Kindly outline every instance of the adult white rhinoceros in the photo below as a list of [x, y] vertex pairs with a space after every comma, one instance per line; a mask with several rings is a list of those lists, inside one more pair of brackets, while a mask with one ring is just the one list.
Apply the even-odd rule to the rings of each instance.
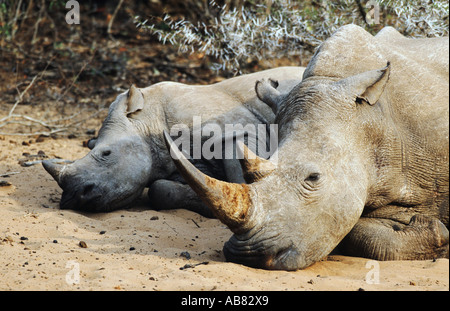
[[[302, 82], [286, 96], [279, 94], [272, 84], [266, 82], [258, 83], [256, 88], [260, 97], [276, 107], [279, 130], [279, 148], [271, 158], [278, 156], [278, 165], [263, 159], [243, 161], [248, 174], [257, 177], [251, 185], [224, 182], [205, 176], [182, 158], [175, 161], [182, 175], [222, 222], [235, 233], [223, 248], [227, 260], [260, 268], [293, 270], [304, 268], [326, 256], [341, 242], [348, 254], [384, 260], [448, 257], [449, 241], [449, 38], [412, 39], [404, 37], [392, 28], [385, 28], [374, 37], [358, 26], [349, 25], [343, 27], [320, 46], [305, 71]], [[170, 143], [170, 137], [166, 137], [169, 147], [176, 152]]]
[[[274, 77], [280, 81], [280, 86], [286, 93], [300, 81], [304, 71], [304, 67], [281, 67], [229, 79], [215, 84], [204, 86], [195, 86], [172, 82], [163, 82], [141, 89], [132, 86], [129, 91], [120, 94], [110, 106], [108, 114], [99, 132], [98, 138], [90, 143], [91, 151], [84, 157], [68, 165], [62, 165], [49, 161], [43, 161], [43, 166], [53, 177], [63, 190], [60, 209], [74, 209], [97, 212], [105, 212], [127, 207], [141, 194], [144, 188], [150, 186], [149, 194], [152, 207], [158, 209], [187, 208], [208, 216], [213, 216], [210, 211], [176, 173], [176, 169], [167, 151], [163, 137], [163, 130], [169, 130], [176, 125], [192, 126], [194, 118], [201, 119], [201, 127], [205, 128], [213, 124], [223, 130], [226, 124], [253, 125], [263, 124], [267, 125], [273, 122], [275, 116], [270, 107], [257, 98], [254, 90], [255, 82], [263, 78]], [[226, 159], [201, 159], [194, 159], [194, 164], [207, 174], [227, 181], [241, 181], [243, 177], [238, 160]], [[209, 137], [205, 136], [201, 138], [204, 142]]]

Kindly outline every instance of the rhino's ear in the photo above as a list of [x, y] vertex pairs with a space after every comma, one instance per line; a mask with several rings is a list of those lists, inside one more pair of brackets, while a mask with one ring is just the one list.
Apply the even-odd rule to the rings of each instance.
[[280, 103], [282, 99], [282, 94], [276, 89], [279, 85], [278, 81], [273, 80], [271, 79], [267, 80], [263, 79], [264, 80], [257, 81], [255, 85], [255, 90], [258, 98], [265, 103], [270, 106], [275, 114], [276, 114]]
[[132, 84], [128, 92], [127, 105], [126, 112], [127, 116], [129, 116], [133, 113], [134, 113], [143, 109], [144, 105], [144, 98], [142, 92], [137, 88], [133, 85]]
[[89, 139], [87, 143], [87, 147], [92, 150], [95, 146], [97, 141], [97, 137]]
[[376, 70], [366, 72], [336, 82], [345, 86], [343, 87], [355, 97], [355, 101], [360, 102], [365, 102], [370, 105], [374, 105], [378, 101], [382, 94], [389, 79], [390, 73], [390, 62], [388, 62], [386, 67]]

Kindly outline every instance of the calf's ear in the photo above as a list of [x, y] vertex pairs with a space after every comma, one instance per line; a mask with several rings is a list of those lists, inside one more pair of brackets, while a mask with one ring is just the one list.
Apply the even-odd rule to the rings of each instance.
[[376, 70], [368, 71], [336, 82], [344, 87], [345, 91], [350, 93], [354, 97], [356, 102], [365, 102], [370, 105], [374, 105], [378, 101], [382, 94], [389, 79], [390, 73], [390, 62], [388, 62], [386, 67]]
[[137, 88], [133, 85], [132, 84], [128, 92], [127, 105], [126, 113], [128, 117], [129, 116], [134, 113], [143, 109], [144, 105], [144, 98], [142, 92]]
[[97, 136], [96, 138], [92, 138], [88, 140], [87, 145], [88, 148], [92, 150], [95, 146], [97, 141]]
[[279, 82], [271, 79], [267, 80], [263, 79], [264, 80], [257, 81], [255, 85], [255, 90], [258, 98], [265, 103], [270, 106], [274, 113], [276, 114], [280, 103], [282, 99], [282, 94], [277, 90], [278, 84], [279, 86]]

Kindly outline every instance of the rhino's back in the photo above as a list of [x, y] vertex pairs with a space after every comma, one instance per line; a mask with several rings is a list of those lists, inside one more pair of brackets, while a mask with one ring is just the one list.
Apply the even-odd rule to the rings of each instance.
[[405, 37], [392, 27], [384, 27], [374, 38], [375, 40], [388, 48], [390, 47], [396, 50], [401, 49], [401, 52], [404, 56], [418, 64], [424, 64], [425, 62], [428, 71], [433, 71], [441, 79], [446, 79], [448, 82], [449, 74], [449, 37], [421, 38], [409, 38]]
[[382, 68], [389, 62], [391, 63], [391, 74], [382, 100], [388, 104], [391, 114], [399, 125], [403, 124], [414, 135], [433, 144], [441, 144], [448, 152], [449, 90], [449, 53], [448, 38], [420, 39], [405, 38], [394, 29], [390, 27], [381, 31], [377, 36], [373, 36], [357, 25], [348, 25], [341, 28], [330, 38], [321, 45], [306, 69], [304, 78], [319, 77], [330, 77], [341, 79], [367, 71]]
[[170, 82], [166, 82], [158, 85], [160, 94], [162, 94], [158, 100], [161, 105], [169, 127], [181, 123], [191, 127], [195, 119], [199, 120], [203, 123], [215, 123], [221, 125], [228, 124], [241, 123], [245, 124], [250, 122], [254, 122], [255, 118], [253, 114], [249, 111], [245, 107], [241, 101], [233, 96], [219, 89], [212, 88], [210, 85], [188, 85], [180, 83]]
[[256, 97], [255, 86], [257, 81], [270, 78], [279, 82], [278, 90], [283, 94], [287, 93], [301, 81], [305, 68], [303, 67], [289, 66], [285, 66], [239, 76], [229, 79], [220, 82], [209, 86], [215, 92], [223, 93], [233, 98], [238, 102], [243, 104], [247, 110], [251, 111], [255, 114], [260, 115], [265, 121], [272, 122], [275, 117], [270, 107]]
[[400, 71], [413, 70], [420, 73], [432, 72], [448, 82], [449, 64], [449, 37], [416, 39], [405, 37], [392, 27], [386, 27], [375, 36], [373, 36], [360, 27], [355, 25], [343, 26], [319, 47], [305, 71], [304, 77], [317, 76], [343, 78], [366, 71], [380, 68], [386, 65], [387, 60], [391, 62], [394, 70], [396, 66]]
[[[282, 81], [286, 82], [280, 85], [280, 92], [290, 89], [301, 80], [305, 69], [304, 67], [288, 66], [269, 69], [249, 74], [246, 74], [222, 81], [218, 83], [211, 85], [211, 88], [219, 89], [240, 98], [243, 103], [256, 96], [254, 90], [256, 81], [270, 78], [278, 81]], [[296, 83], [293, 85], [290, 83]]]
[[169, 126], [173, 123], [183, 123], [191, 126], [194, 117], [200, 117], [203, 122], [213, 122], [222, 125], [227, 124], [270, 123], [274, 120], [274, 115], [270, 107], [258, 99], [254, 89], [256, 81], [270, 78], [279, 80], [281, 89], [287, 91], [300, 82], [304, 69], [303, 67], [279, 67], [281, 68], [271, 69], [260, 72], [244, 75], [228, 79], [218, 83], [209, 85], [189, 85], [173, 82], [167, 82], [159, 83], [144, 90], [147, 93], [149, 98], [155, 98], [163, 107]]

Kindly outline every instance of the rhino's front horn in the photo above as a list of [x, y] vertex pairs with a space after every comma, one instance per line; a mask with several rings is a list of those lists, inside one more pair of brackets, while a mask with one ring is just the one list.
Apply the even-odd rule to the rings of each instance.
[[257, 181], [272, 173], [277, 166], [270, 161], [259, 157], [255, 154], [241, 141], [239, 144], [240, 160], [239, 158], [245, 181], [248, 183], [252, 183]]
[[208, 176], [201, 172], [190, 162], [186, 158], [177, 147], [167, 132], [164, 130], [164, 136], [167, 147], [171, 154], [172, 158], [180, 173], [186, 181], [209, 208], [210, 208], [217, 218], [230, 228], [233, 232], [238, 233], [245, 230], [245, 225], [248, 221], [248, 212], [251, 205], [251, 200], [249, 192], [249, 186], [244, 184], [237, 184], [221, 181]]
[[61, 174], [63, 170], [65, 167], [65, 165], [58, 164], [50, 160], [45, 160], [41, 162], [46, 171], [60, 184], [61, 180]]

